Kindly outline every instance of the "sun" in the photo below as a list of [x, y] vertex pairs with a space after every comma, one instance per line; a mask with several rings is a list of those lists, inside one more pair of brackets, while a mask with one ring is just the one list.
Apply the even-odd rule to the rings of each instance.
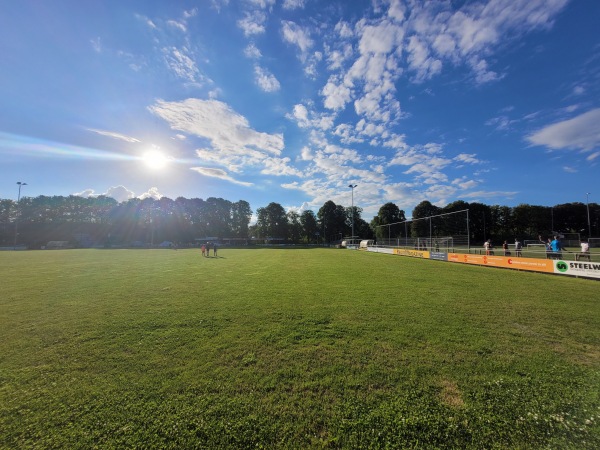
[[168, 158], [161, 152], [156, 150], [152, 150], [145, 153], [142, 158], [145, 165], [151, 169], [155, 170], [159, 170], [164, 168], [168, 162]]

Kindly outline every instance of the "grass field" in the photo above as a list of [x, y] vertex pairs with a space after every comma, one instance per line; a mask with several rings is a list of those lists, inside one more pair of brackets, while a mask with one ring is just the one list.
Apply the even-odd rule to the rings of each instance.
[[198, 250], [88, 250], [0, 252], [0, 449], [52, 448], [283, 448], [468, 448], [477, 449], [600, 448], [600, 282], [589, 280], [470, 266], [346, 250], [221, 250], [218, 258], [202, 258]]

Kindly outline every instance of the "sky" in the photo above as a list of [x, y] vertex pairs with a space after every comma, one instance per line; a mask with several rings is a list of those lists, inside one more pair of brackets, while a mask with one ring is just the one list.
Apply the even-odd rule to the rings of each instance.
[[253, 211], [275, 201], [288, 210], [318, 210], [328, 199], [344, 206], [359, 206], [368, 222], [386, 202], [393, 202], [409, 216], [414, 206], [425, 200], [441, 207], [456, 200], [506, 206], [524, 204], [549, 206], [573, 202], [600, 202], [600, 1], [594, 0], [364, 0], [206, 0], [186, 1], [120, 0], [86, 1], [0, 0], [0, 198], [18, 199], [18, 182], [24, 182], [20, 196], [111, 196], [121, 202], [131, 198], [219, 198], [248, 201]]

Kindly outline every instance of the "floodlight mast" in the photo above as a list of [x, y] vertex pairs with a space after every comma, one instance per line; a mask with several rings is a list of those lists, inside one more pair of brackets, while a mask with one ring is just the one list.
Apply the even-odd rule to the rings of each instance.
[[351, 188], [352, 196], [352, 201], [351, 212], [352, 218], [351, 216], [352, 230], [352, 237], [351, 235], [352, 244], [354, 244], [354, 211], [353, 192], [355, 187], [356, 189], [357, 185], [355, 184], [351, 184], [347, 186]]
[[21, 189], [22, 187], [28, 185], [26, 184], [28, 183], [19, 181], [16, 183], [18, 186], [18, 190], [17, 209], [17, 213], [15, 219], [15, 230], [14, 243], [13, 250], [16, 250], [17, 245], [18, 233], [18, 224], [20, 213], [20, 205]]
[[588, 230], [588, 239], [592, 237], [591, 226], [590, 218], [589, 205], [589, 198], [590, 192], [586, 193], [586, 202], [587, 212]]

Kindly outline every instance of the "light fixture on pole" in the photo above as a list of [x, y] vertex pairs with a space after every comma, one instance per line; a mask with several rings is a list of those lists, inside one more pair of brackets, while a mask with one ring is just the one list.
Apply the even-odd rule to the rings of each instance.
[[590, 192], [586, 193], [586, 204], [587, 212], [588, 230], [588, 238], [590, 238], [592, 237], [591, 228], [590, 216], [589, 207], [589, 198]]
[[351, 216], [352, 230], [352, 234], [351, 239], [353, 244], [354, 242], [354, 211], [353, 192], [355, 187], [356, 189], [357, 185], [355, 184], [351, 184], [347, 186], [350, 187], [352, 192], [352, 201], [351, 212], [352, 218]]
[[18, 235], [18, 224], [20, 213], [20, 203], [21, 189], [22, 187], [27, 185], [27, 183], [25, 182], [20, 182], [20, 181], [16, 183], [18, 186], [18, 190], [17, 209], [17, 213], [15, 217], [15, 228], [14, 245], [13, 249], [16, 250]]

